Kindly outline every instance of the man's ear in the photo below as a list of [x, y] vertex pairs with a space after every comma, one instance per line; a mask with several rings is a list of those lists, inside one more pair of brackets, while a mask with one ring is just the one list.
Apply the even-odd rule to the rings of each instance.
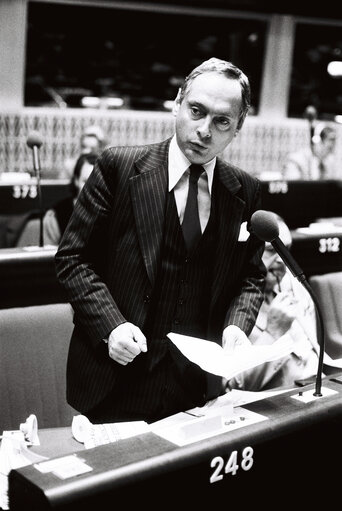
[[180, 96], [181, 98], [181, 90], [179, 87], [178, 92], [173, 104], [172, 112], [174, 116], [177, 116], [179, 108], [181, 101]]

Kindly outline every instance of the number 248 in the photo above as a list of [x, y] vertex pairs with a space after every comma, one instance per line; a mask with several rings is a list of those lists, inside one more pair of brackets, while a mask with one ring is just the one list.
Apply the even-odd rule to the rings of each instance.
[[210, 477], [210, 483], [213, 483], [223, 479], [224, 475], [227, 474], [235, 475], [240, 467], [245, 471], [247, 471], [251, 469], [253, 465], [253, 454], [254, 452], [252, 447], [248, 446], [243, 449], [241, 455], [241, 465], [238, 464], [238, 451], [232, 451], [225, 465], [224, 459], [220, 456], [217, 456], [212, 459], [210, 465], [214, 470]]

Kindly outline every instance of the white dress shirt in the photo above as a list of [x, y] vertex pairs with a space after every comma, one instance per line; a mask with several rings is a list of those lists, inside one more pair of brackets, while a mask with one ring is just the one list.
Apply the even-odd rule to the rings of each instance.
[[[187, 199], [189, 178], [190, 173], [189, 168], [191, 163], [186, 157], [180, 149], [174, 136], [171, 141], [169, 149], [168, 172], [168, 191], [174, 190], [175, 197], [180, 223], [182, 223]], [[211, 205], [211, 198], [214, 170], [216, 163], [216, 157], [209, 162], [203, 165], [204, 171], [198, 180], [198, 204], [200, 221], [202, 234], [206, 226], [209, 218]]]

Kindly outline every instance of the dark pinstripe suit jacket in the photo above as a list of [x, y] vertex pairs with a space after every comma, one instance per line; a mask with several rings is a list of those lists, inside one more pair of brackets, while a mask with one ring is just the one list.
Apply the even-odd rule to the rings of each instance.
[[[56, 255], [56, 268], [58, 277], [75, 311], [75, 327], [70, 347], [68, 362], [68, 402], [78, 410], [87, 410], [101, 401], [114, 386], [117, 364], [108, 357], [107, 347], [102, 339], [119, 324], [127, 320], [143, 328], [149, 305], [146, 297], [151, 295], [155, 281], [161, 247], [168, 178], [168, 151], [170, 139], [161, 143], [146, 146], [109, 148], [101, 155], [81, 193]], [[254, 324], [263, 296], [264, 267], [261, 259], [263, 244], [252, 235], [244, 242], [238, 240], [241, 223], [249, 220], [253, 212], [260, 207], [260, 183], [248, 174], [218, 159], [214, 177], [220, 181], [217, 209], [219, 220], [219, 236], [215, 258], [212, 263], [214, 268], [210, 308], [208, 312], [208, 339], [220, 342], [223, 328], [228, 324], [236, 324], [249, 335]]]

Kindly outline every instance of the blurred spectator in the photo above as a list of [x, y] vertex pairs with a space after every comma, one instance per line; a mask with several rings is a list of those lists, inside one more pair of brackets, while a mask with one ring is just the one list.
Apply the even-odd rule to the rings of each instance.
[[72, 212], [75, 203], [80, 193], [94, 166], [97, 154], [92, 152], [88, 152], [79, 156], [75, 166], [71, 182], [71, 196], [61, 201], [53, 208], [47, 211], [44, 217], [43, 223], [44, 233], [44, 240], [45, 244], [58, 245]]
[[[47, 210], [43, 218], [43, 235], [44, 245], [58, 245], [73, 210], [74, 205], [79, 195], [94, 166], [98, 154], [90, 153], [80, 155], [76, 163], [71, 181], [71, 195], [58, 203], [52, 208]], [[39, 219], [35, 218], [28, 221], [18, 241], [17, 246], [29, 246], [38, 244], [39, 230]]]
[[[104, 135], [103, 130], [99, 126], [95, 125], [91, 125], [84, 130], [81, 136], [80, 143], [80, 155], [92, 153], [96, 154], [100, 154], [106, 146], [107, 142]], [[72, 174], [76, 164], [78, 158], [74, 158], [66, 160], [64, 170], [61, 174], [60, 177], [68, 179], [72, 178]]]
[[[283, 336], [290, 336], [295, 345], [292, 353], [277, 360], [262, 364], [248, 371], [243, 372], [228, 382], [228, 387], [252, 391], [267, 390], [278, 387], [294, 386], [295, 380], [308, 378], [314, 376], [317, 370], [319, 347], [316, 335], [316, 320], [314, 304], [308, 292], [292, 274], [287, 268], [270, 243], [266, 243], [263, 258], [267, 270], [264, 302], [260, 309], [255, 326], [249, 338], [253, 345], [271, 344]], [[291, 233], [283, 219], [276, 215], [279, 225], [279, 237], [289, 249], [292, 242]]]
[[105, 138], [102, 129], [96, 125], [92, 125], [85, 129], [82, 135], [81, 140], [81, 154], [94, 153], [100, 153], [104, 148], [106, 144]]
[[316, 127], [309, 147], [305, 147], [295, 152], [288, 155], [283, 168], [283, 178], [286, 180], [300, 180], [341, 179], [342, 173], [337, 163], [334, 151], [336, 140], [336, 131], [334, 127], [320, 123]]

